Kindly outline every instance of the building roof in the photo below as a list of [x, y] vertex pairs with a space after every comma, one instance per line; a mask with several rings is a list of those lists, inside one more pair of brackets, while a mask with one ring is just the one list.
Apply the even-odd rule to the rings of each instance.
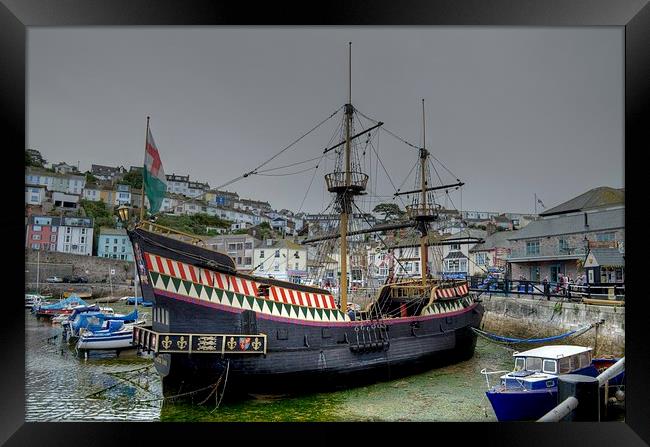
[[100, 236], [105, 235], [126, 236], [127, 236], [126, 230], [122, 228], [117, 228], [101, 227], [100, 230]]
[[484, 242], [480, 244], [477, 244], [470, 248], [469, 252], [492, 250], [498, 248], [509, 248], [510, 246], [509, 238], [513, 237], [516, 231], [498, 231], [490, 235], [484, 237]]
[[273, 249], [284, 248], [292, 250], [307, 250], [307, 247], [304, 246], [288, 239], [273, 239], [272, 245], [268, 246], [266, 241], [262, 241], [260, 245], [255, 248], [262, 250], [267, 249]]
[[451, 251], [442, 259], [467, 259], [467, 255], [466, 257], [461, 251]]
[[592, 253], [597, 263], [599, 266], [616, 267], [620, 267], [624, 266], [624, 258], [623, 254], [618, 249], [612, 248], [593, 248], [588, 251], [587, 257]]
[[558, 235], [600, 231], [624, 228], [624, 217], [625, 211], [623, 207], [613, 209], [597, 210], [586, 213], [588, 226], [585, 226], [585, 213], [565, 214], [555, 216], [551, 216], [531, 222], [523, 228], [510, 234], [508, 240], [515, 240]]
[[526, 356], [544, 358], [553, 359], [557, 359], [578, 354], [584, 352], [592, 351], [592, 348], [579, 346], [567, 345], [552, 345], [536, 348], [521, 352], [514, 352], [513, 356], [517, 357]]
[[609, 187], [597, 187], [541, 213], [540, 216], [546, 216], [573, 212], [624, 204], [624, 189], [617, 189]]

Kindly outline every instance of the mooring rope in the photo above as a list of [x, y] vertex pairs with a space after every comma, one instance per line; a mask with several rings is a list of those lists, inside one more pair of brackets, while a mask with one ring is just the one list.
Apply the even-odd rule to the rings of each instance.
[[518, 338], [506, 337], [491, 333], [472, 327], [471, 330], [481, 337], [493, 342], [509, 344], [540, 343], [558, 340], [566, 338], [570, 336], [578, 336], [601, 323], [594, 323], [560, 335], [541, 338], [530, 338], [526, 339]]

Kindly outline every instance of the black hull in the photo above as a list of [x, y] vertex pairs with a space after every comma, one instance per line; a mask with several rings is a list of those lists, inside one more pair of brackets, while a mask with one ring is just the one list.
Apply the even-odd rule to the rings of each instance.
[[[473, 356], [476, 343], [476, 335], [468, 329], [456, 331], [457, 342], [454, 348], [430, 351], [426, 354], [397, 361], [391, 361], [389, 356], [385, 356], [380, 360], [376, 358], [366, 360], [360, 359], [345, 367], [277, 373], [261, 373], [240, 364], [234, 359], [229, 359], [229, 370], [226, 376], [228, 361], [216, 356], [189, 356], [181, 354], [165, 354], [168, 367], [162, 379], [164, 395], [169, 397], [197, 390], [204, 390], [203, 396], [212, 390], [211, 386], [220, 381], [220, 391], [225, 382], [228, 396], [250, 394], [293, 394], [337, 390], [397, 379], [468, 360]], [[284, 356], [278, 355], [274, 361], [280, 362]], [[331, 351], [327, 355], [334, 356], [342, 354]]]
[[[237, 309], [207, 300], [171, 292], [170, 286], [165, 290], [145, 272], [142, 284], [144, 299], [154, 302], [152, 330], [162, 335], [167, 333], [216, 334], [265, 334], [265, 354], [158, 353], [154, 361], [159, 374], [163, 377], [163, 391], [166, 397], [197, 390], [227, 379], [227, 393], [266, 393], [326, 390], [391, 379], [472, 358], [477, 338], [471, 327], [480, 327], [484, 309], [478, 301], [466, 300], [452, 311], [439, 314], [363, 321], [312, 321], [276, 314]], [[130, 233], [138, 257], [140, 251], [188, 263], [196, 262], [191, 255], [206, 256], [206, 252], [189, 244], [167, 251], [161, 243], [152, 243], [146, 232], [144, 240], [138, 231]], [[187, 255], [178, 254], [181, 247]]]

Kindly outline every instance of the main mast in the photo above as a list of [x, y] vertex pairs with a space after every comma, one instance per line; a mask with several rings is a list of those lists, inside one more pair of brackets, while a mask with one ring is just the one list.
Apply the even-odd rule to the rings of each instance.
[[350, 131], [353, 109], [351, 102], [351, 42], [349, 42], [349, 86], [348, 102], [345, 106], [345, 183], [346, 189], [343, 196], [342, 211], [340, 223], [340, 263], [341, 267], [340, 294], [340, 302], [341, 310], [345, 312], [347, 308], [347, 231], [349, 216], [351, 206], [351, 198], [348, 194], [348, 190], [351, 184], [350, 161]]
[[[353, 118], [354, 108], [351, 102], [351, 41], [349, 47], [349, 65], [348, 102], [345, 106], [345, 140], [342, 167], [343, 171], [339, 170], [325, 175], [326, 183], [329, 191], [337, 194], [336, 201], [340, 214], [340, 227], [339, 231], [340, 243], [340, 280], [339, 284], [340, 296], [340, 308], [345, 311], [347, 306], [348, 279], [347, 275], [348, 265], [348, 247], [347, 243], [349, 218], [352, 211], [354, 196], [363, 194], [366, 188], [368, 176], [360, 171], [360, 166], [357, 160], [353, 170], [353, 162], [351, 140], [357, 136], [351, 136], [353, 125]], [[326, 152], [334, 148], [329, 148]]]

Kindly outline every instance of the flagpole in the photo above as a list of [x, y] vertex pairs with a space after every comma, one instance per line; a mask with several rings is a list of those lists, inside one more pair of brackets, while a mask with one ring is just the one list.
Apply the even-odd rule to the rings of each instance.
[[151, 117], [147, 116], [146, 132], [145, 141], [145, 162], [143, 163], [142, 180], [141, 202], [140, 217], [141, 223], [144, 219], [145, 196], [145, 182], [144, 180], [146, 160], [146, 151], [148, 139], [149, 131], [149, 121]]

